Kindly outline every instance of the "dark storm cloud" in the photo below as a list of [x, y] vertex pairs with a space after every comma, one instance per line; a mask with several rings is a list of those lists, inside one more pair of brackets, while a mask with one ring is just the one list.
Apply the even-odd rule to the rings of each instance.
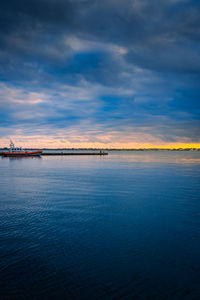
[[[114, 129], [143, 127], [148, 128], [164, 140], [174, 140], [184, 136], [198, 139], [199, 114], [200, 48], [200, 2], [193, 0], [58, 0], [17, 0], [9, 0], [0, 2], [0, 80], [5, 83], [1, 86], [1, 124], [7, 126], [8, 120], [14, 124], [26, 123], [38, 123], [57, 127], [68, 126], [70, 122], [78, 124], [87, 119], [94, 125], [99, 124], [105, 129], [110, 128]], [[32, 119], [30, 103], [34, 103], [34, 116]], [[34, 97], [42, 99], [34, 102]], [[15, 103], [15, 107], [9, 104], [7, 103]], [[62, 91], [61, 95], [56, 91]]]
[[199, 72], [200, 66], [199, 48], [200, 30], [200, 4], [196, 1], [165, 1], [129, 0], [73, 1], [68, 0], [62, 1], [48, 0], [12, 1], [1, 1], [1, 24], [0, 28], [1, 34], [1, 42], [2, 48], [6, 51], [16, 52], [16, 54], [33, 55], [44, 58], [43, 48], [45, 45], [51, 48], [54, 45], [51, 57], [55, 56], [59, 60], [63, 56], [63, 51], [67, 52], [66, 46], [63, 45], [62, 36], [72, 34], [93, 40], [105, 42], [111, 42], [128, 49], [127, 60], [144, 68], [173, 71]]
[[[87, 32], [108, 41], [110, 40], [128, 48], [127, 58], [131, 62], [144, 68], [155, 69], [160, 71], [199, 72], [200, 68], [199, 40], [200, 38], [200, 4], [196, 1], [145, 1], [101, 1], [101, 4], [89, 8], [83, 17], [85, 26]], [[91, 24], [97, 24], [94, 26]]]
[[49, 24], [50, 26], [57, 25], [67, 25], [70, 21], [72, 19], [74, 8], [71, 1], [67, 0], [62, 1], [46, 0], [29, 0], [31, 1], [21, 0], [17, 1], [13, 0], [9, 0], [7, 1], [1, 1], [1, 31], [8, 33], [11, 30], [15, 30], [19, 28], [23, 29], [23, 27], [31, 29], [31, 25], [43, 24], [44, 26]]

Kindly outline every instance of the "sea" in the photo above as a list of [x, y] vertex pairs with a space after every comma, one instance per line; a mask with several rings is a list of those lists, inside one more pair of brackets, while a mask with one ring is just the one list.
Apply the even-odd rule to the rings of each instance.
[[67, 299], [72, 300], [121, 299], [148, 299], [153, 300], [182, 299], [195, 300], [200, 299], [200, 151], [109, 151], [108, 156], [51, 156], [16, 158], [0, 158], [0, 299]]

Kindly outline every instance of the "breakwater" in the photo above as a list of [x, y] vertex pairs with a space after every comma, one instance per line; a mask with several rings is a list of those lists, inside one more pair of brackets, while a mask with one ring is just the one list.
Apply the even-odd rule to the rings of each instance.
[[63, 156], [70, 155], [108, 155], [108, 153], [106, 152], [81, 152], [83, 153], [79, 152], [68, 152], [70, 153], [62, 152], [58, 152], [58, 153], [56, 152], [52, 153], [54, 152], [45, 152], [40, 155], [42, 156], [56, 156], [65, 155]]

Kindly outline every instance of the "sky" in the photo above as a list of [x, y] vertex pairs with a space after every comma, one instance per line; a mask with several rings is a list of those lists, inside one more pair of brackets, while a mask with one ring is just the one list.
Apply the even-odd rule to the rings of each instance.
[[52, 148], [79, 147], [93, 147], [120, 148], [186, 145], [200, 146], [200, 2], [195, 0], [30, 0], [0, 0], [0, 147], [8, 146], [11, 137], [17, 145], [28, 147], [48, 147]]

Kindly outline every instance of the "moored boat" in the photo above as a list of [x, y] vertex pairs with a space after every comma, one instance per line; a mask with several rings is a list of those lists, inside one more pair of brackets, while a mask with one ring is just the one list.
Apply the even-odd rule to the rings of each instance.
[[42, 154], [42, 151], [41, 150], [35, 151], [27, 151], [20, 147], [15, 147], [13, 142], [11, 140], [10, 145], [10, 147], [8, 152], [1, 152], [2, 156], [17, 157], [21, 157], [34, 156], [38, 156]]

